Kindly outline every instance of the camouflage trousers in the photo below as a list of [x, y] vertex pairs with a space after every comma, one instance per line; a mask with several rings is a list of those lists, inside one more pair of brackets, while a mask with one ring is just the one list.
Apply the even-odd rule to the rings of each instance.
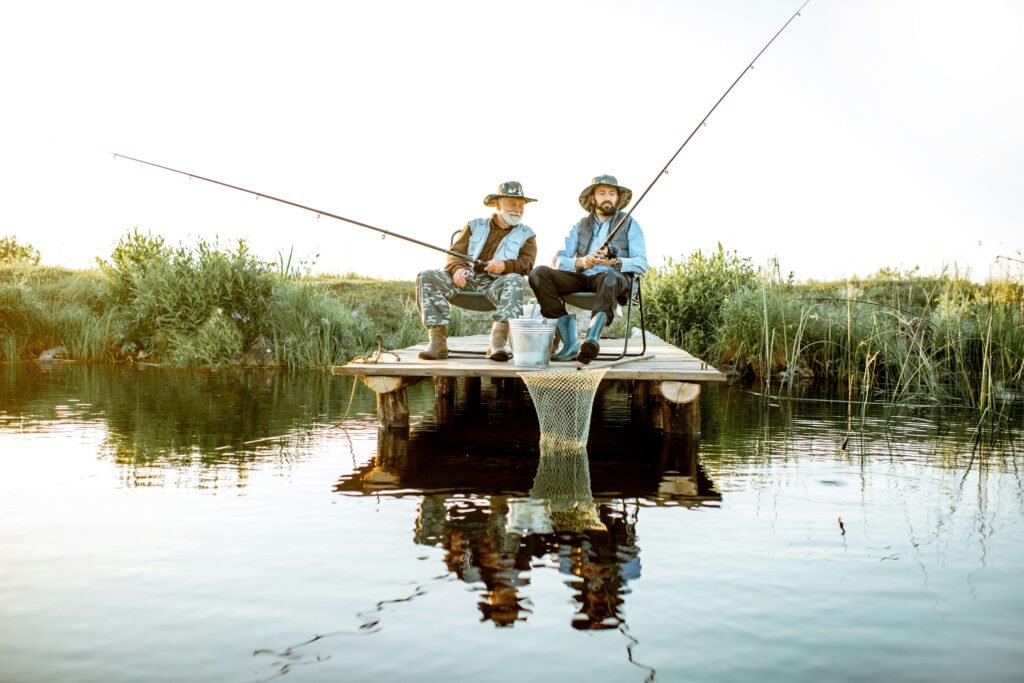
[[428, 270], [419, 273], [416, 280], [417, 294], [417, 302], [423, 324], [427, 327], [440, 326], [449, 326], [451, 317], [450, 300], [458, 292], [480, 292], [496, 309], [491, 315], [493, 321], [506, 321], [511, 318], [521, 317], [523, 311], [524, 285], [523, 276], [516, 274], [504, 274], [496, 276], [485, 273], [476, 273], [461, 290], [455, 286], [452, 276], [448, 272], [441, 270]]

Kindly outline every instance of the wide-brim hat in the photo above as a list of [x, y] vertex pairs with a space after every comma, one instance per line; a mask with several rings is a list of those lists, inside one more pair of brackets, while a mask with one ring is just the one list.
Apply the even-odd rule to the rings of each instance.
[[483, 202], [485, 206], [491, 207], [495, 206], [498, 198], [503, 197], [511, 197], [523, 199], [528, 203], [537, 201], [536, 199], [525, 196], [521, 183], [517, 181], [507, 181], [500, 184], [497, 193], [489, 194], [484, 198]]
[[591, 183], [583, 190], [579, 196], [579, 202], [583, 209], [589, 213], [595, 210], [595, 203], [593, 198], [593, 194], [596, 187], [600, 185], [608, 185], [616, 188], [619, 196], [618, 202], [615, 208], [617, 212], [629, 204], [632, 198], [632, 192], [629, 188], [619, 185], [615, 176], [605, 174], [594, 177]]

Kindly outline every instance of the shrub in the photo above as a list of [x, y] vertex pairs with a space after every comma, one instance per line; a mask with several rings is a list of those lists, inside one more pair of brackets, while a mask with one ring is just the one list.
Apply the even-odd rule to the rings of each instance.
[[254, 257], [243, 240], [239, 240], [233, 249], [224, 249], [201, 240], [195, 248], [168, 248], [161, 238], [134, 231], [119, 242], [109, 262], [99, 261], [100, 267], [106, 277], [107, 296], [112, 306], [122, 342], [128, 348], [138, 348], [164, 356], [185, 337], [196, 333], [220, 311], [240, 333], [244, 346], [260, 334], [269, 308], [275, 278], [269, 264]]
[[733, 251], [726, 251], [719, 243], [717, 250], [708, 255], [698, 250], [682, 262], [668, 259], [665, 265], [650, 272], [644, 280], [644, 309], [646, 326], [655, 334], [698, 355], [705, 354], [709, 351], [721, 322], [721, 309], [730, 295], [756, 282], [756, 271], [747, 258], [741, 258]]
[[13, 235], [0, 238], [0, 265], [23, 264], [37, 265], [40, 259], [40, 255], [37, 249], [28, 244], [20, 244]]

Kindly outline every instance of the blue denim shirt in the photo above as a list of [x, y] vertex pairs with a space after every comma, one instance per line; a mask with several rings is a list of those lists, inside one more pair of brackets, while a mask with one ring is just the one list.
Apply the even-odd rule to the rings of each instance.
[[[648, 265], [646, 254], [645, 241], [642, 230], [636, 221], [632, 218], [632, 224], [627, 234], [630, 256], [622, 258], [622, 272], [630, 272], [642, 275], [647, 269]], [[564, 247], [557, 253], [555, 261], [558, 269], [576, 273], [575, 264], [578, 227], [578, 222], [571, 229], [565, 240]], [[613, 217], [610, 217], [599, 225], [595, 231], [587, 252], [591, 253], [601, 245], [607, 237], [610, 230]], [[586, 275], [592, 275], [605, 271], [614, 269], [610, 266], [596, 265], [592, 268], [582, 271]]]

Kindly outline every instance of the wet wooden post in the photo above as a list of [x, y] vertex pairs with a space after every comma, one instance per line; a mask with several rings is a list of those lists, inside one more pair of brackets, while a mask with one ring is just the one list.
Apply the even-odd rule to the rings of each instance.
[[456, 394], [457, 384], [457, 377], [453, 376], [439, 376], [434, 378], [435, 394], [437, 398], [443, 397], [449, 400], [453, 400]]
[[679, 434], [700, 435], [700, 421], [699, 398], [701, 393], [699, 384], [676, 381], [662, 381], [660, 385], [662, 429], [665, 434]]
[[385, 471], [400, 473], [406, 469], [408, 458], [409, 434], [398, 430], [388, 430], [380, 428], [378, 434], [377, 464]]
[[643, 420], [649, 428], [660, 429], [662, 425], [661, 408], [659, 404], [659, 383], [647, 380], [633, 380], [631, 392], [631, 409], [637, 413], [637, 419]]
[[519, 380], [513, 377], [491, 377], [491, 384], [495, 387], [495, 391], [498, 396], [509, 397], [515, 394]]
[[455, 401], [457, 386], [457, 377], [451, 376], [440, 376], [434, 378], [435, 396], [434, 410], [435, 420], [440, 424], [444, 424], [449, 422], [454, 418], [455, 412]]
[[478, 376], [466, 376], [463, 381], [465, 399], [468, 404], [474, 405], [478, 405], [480, 401], [481, 389], [481, 378]]
[[378, 421], [381, 428], [387, 430], [407, 430], [409, 426], [409, 418], [408, 397], [406, 387], [415, 384], [423, 379], [422, 377], [388, 376], [376, 376], [368, 375], [363, 378], [364, 383], [375, 392], [376, 398]]

